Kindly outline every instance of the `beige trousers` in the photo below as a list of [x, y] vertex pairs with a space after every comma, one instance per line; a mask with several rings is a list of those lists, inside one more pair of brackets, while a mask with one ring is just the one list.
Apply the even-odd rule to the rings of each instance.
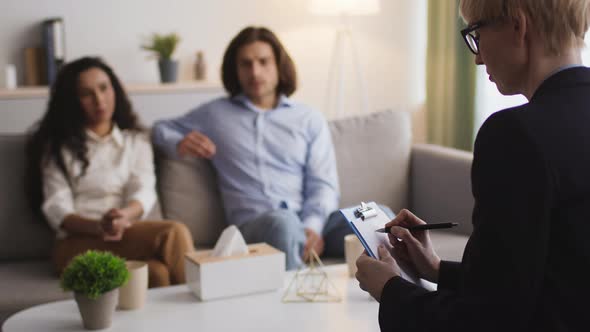
[[79, 235], [71, 235], [64, 239], [57, 240], [54, 247], [53, 260], [57, 270], [60, 274], [73, 257], [90, 249], [110, 252], [129, 260], [140, 260], [148, 262], [149, 278], [149, 287], [157, 287], [185, 283], [184, 264], [184, 254], [194, 250], [191, 233], [183, 223], [172, 221], [139, 221], [126, 230], [121, 241], [113, 242], [104, 241], [98, 237]]

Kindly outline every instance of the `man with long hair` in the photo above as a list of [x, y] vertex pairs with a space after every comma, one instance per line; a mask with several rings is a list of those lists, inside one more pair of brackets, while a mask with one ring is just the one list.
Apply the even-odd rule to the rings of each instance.
[[338, 207], [339, 191], [335, 155], [327, 122], [321, 114], [288, 98], [296, 89], [296, 70], [293, 62], [276, 35], [264, 27], [246, 27], [232, 40], [225, 53], [222, 66], [222, 81], [229, 95], [200, 106], [182, 117], [158, 122], [153, 129], [153, 141], [173, 156], [190, 156], [210, 159], [217, 172], [227, 221], [238, 226], [247, 243], [266, 242], [286, 253], [287, 270], [298, 267], [302, 261], [309, 258], [312, 248], [318, 255], [343, 256], [343, 236], [352, 232], [337, 211], [333, 213]]

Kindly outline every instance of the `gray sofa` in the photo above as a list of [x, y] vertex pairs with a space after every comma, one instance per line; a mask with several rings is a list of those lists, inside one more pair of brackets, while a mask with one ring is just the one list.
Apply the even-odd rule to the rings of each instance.
[[[470, 153], [429, 145], [412, 145], [410, 117], [408, 113], [386, 111], [365, 116], [332, 121], [330, 125], [336, 150], [342, 195], [341, 207], [371, 200], [390, 206], [395, 212], [408, 207], [428, 222], [451, 221], [459, 222], [461, 226], [451, 231], [431, 232], [436, 249], [443, 258], [460, 260], [468, 236], [471, 231], [471, 213], [473, 202], [470, 190], [470, 170], [472, 158]], [[54, 235], [47, 225], [32, 214], [25, 199], [23, 187], [24, 135], [0, 135], [0, 155], [3, 159], [0, 175], [0, 281], [0, 323], [13, 313], [36, 304], [71, 297], [59, 288], [58, 278], [49, 260]], [[215, 174], [209, 163], [202, 160], [172, 160], [156, 153], [161, 213], [168, 219], [180, 220], [188, 225], [198, 246], [212, 246], [225, 225], [220, 198], [216, 188]]]

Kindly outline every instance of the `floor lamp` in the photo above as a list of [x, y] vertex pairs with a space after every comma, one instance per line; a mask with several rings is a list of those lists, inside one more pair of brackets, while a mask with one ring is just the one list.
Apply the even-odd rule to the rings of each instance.
[[[356, 75], [358, 89], [360, 96], [360, 107], [363, 112], [368, 112], [368, 95], [367, 88], [362, 69], [359, 59], [358, 52], [347, 18], [351, 16], [366, 15], [373, 15], [378, 13], [380, 9], [380, 5], [379, 0], [310, 0], [309, 7], [310, 12], [317, 15], [334, 16], [340, 17], [340, 25], [337, 31], [332, 52], [327, 86], [325, 111], [329, 114], [334, 115], [342, 114], [344, 94], [344, 83], [346, 79], [344, 76], [344, 66], [343, 49], [346, 44], [350, 47], [353, 67]], [[334, 97], [335, 99], [334, 107], [332, 107], [331, 102]]]

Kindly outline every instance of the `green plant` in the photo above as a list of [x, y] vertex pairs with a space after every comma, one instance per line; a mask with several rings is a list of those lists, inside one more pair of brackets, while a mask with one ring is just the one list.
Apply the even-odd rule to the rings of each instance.
[[154, 33], [151, 37], [149, 43], [142, 45], [141, 47], [146, 50], [153, 52], [160, 59], [170, 59], [177, 45], [180, 41], [179, 36], [175, 33], [164, 35]]
[[61, 287], [65, 290], [84, 294], [92, 299], [96, 299], [101, 295], [126, 283], [129, 277], [129, 273], [123, 259], [108, 252], [104, 252], [90, 250], [73, 258], [63, 272], [61, 279]]

